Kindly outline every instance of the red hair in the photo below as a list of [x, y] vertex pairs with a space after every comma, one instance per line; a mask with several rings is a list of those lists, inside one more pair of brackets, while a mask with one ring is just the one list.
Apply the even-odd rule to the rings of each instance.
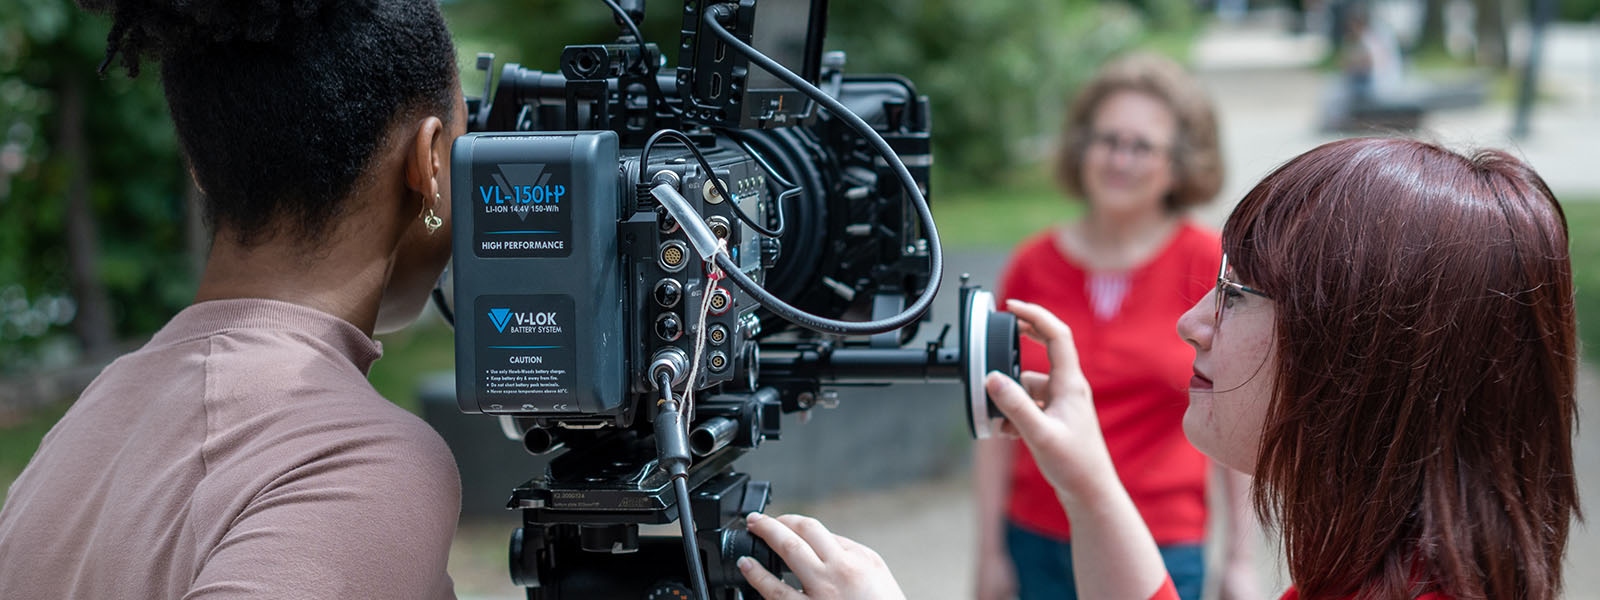
[[1254, 497], [1259, 515], [1282, 532], [1291, 575], [1302, 598], [1409, 598], [1433, 590], [1457, 599], [1557, 599], [1569, 521], [1579, 515], [1571, 443], [1575, 422], [1575, 317], [1566, 225], [1561, 208], [1539, 175], [1505, 152], [1485, 151], [1466, 156], [1413, 140], [1368, 138], [1331, 142], [1289, 161], [1255, 187], [1232, 214], [1223, 232], [1224, 248], [1241, 279], [1269, 293], [1275, 302], [1277, 358], [1273, 394], [1260, 443]]

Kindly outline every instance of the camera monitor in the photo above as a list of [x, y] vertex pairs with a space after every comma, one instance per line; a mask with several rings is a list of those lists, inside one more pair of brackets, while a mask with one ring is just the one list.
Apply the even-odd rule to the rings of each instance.
[[[686, 10], [681, 35], [678, 79], [692, 92], [686, 100], [687, 108], [708, 124], [745, 129], [764, 129], [808, 124], [815, 116], [814, 103], [807, 96], [731, 49], [709, 32], [699, 10]], [[753, 0], [742, 0], [730, 19], [729, 28], [737, 38], [796, 73], [809, 83], [818, 84], [826, 22], [826, 3], [818, 0], [762, 0], [759, 5]]]

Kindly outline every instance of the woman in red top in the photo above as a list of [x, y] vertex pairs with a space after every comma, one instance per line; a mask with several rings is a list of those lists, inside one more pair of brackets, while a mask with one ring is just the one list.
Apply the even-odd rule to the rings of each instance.
[[[1075, 333], [1085, 375], [1093, 387], [1101, 429], [1119, 476], [1158, 543], [1166, 567], [1184, 600], [1198, 600], [1204, 587], [1208, 476], [1222, 484], [1232, 523], [1249, 525], [1246, 476], [1210, 464], [1183, 436], [1182, 423], [1193, 351], [1170, 333], [1178, 317], [1211, 289], [1220, 259], [1218, 236], [1184, 219], [1186, 209], [1211, 201], [1221, 184], [1223, 170], [1214, 112], [1205, 91], [1173, 61], [1156, 55], [1135, 54], [1108, 63], [1074, 100], [1069, 110], [1057, 172], [1062, 187], [1087, 205], [1082, 219], [1042, 232], [1020, 246], [999, 281], [999, 297], [1039, 304], [1069, 325]], [[1023, 443], [996, 439], [976, 444], [975, 471], [980, 543], [977, 558], [977, 600], [1069, 600], [1076, 598], [1072, 562], [1071, 527], [1056, 495]], [[1253, 534], [1247, 529], [1228, 540], [1223, 580], [1224, 598], [1253, 598], [1253, 563], [1246, 542]], [[1043, 345], [1024, 340], [1021, 363], [1026, 370], [1048, 371]]]
[[[1258, 513], [1280, 534], [1294, 586], [1285, 599], [1477, 598], [1551, 600], [1560, 596], [1569, 521], [1579, 515], [1572, 449], [1575, 414], [1576, 330], [1566, 223], [1560, 206], [1540, 177], [1519, 160], [1496, 150], [1465, 156], [1418, 141], [1369, 138], [1332, 142], [1296, 158], [1267, 177], [1244, 198], [1223, 229], [1223, 265], [1213, 293], [1182, 315], [1177, 332], [1196, 352], [1183, 429], [1198, 448], [1221, 463], [1254, 473], [1253, 496]], [[987, 390], [1032, 452], [1074, 523], [1075, 546], [1092, 543], [1096, 551], [1073, 556], [1079, 592], [1089, 598], [1176, 598], [1153, 538], [1119, 480], [1104, 442], [1071, 330], [1040, 306], [1011, 302], [1026, 333], [1047, 343], [1051, 374], [1024, 373], [1021, 383], [991, 373]], [[751, 530], [773, 544], [813, 598], [892, 598], [898, 595], [893, 579], [871, 551], [832, 535], [811, 519], [752, 517]], [[768, 598], [800, 595], [749, 561], [740, 561], [748, 580]]]

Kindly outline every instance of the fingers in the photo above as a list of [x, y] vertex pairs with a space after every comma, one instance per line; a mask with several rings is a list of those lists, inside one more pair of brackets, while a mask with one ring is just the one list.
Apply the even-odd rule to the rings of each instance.
[[1019, 318], [1019, 330], [1046, 345], [1052, 365], [1060, 367], [1070, 363], [1075, 369], [1078, 363], [1071, 329], [1048, 310], [1038, 305], [1016, 300], [1007, 300], [1007, 308]]
[[832, 533], [818, 520], [801, 515], [787, 514], [775, 518], [796, 533], [809, 544], [816, 556], [824, 562], [828, 562], [841, 555], [842, 549], [841, 545], [838, 541], [839, 537]]
[[1031, 371], [1026, 371], [1021, 374], [1020, 382], [1030, 397], [1039, 402], [1049, 402], [1050, 397], [1048, 388], [1049, 376], [1045, 374]]
[[1068, 326], [1043, 307], [1022, 301], [1008, 300], [1007, 307], [1019, 318], [1019, 327], [1022, 332], [1045, 344], [1051, 367], [1049, 390], [1052, 397], [1069, 392], [1071, 381], [1082, 378], [1082, 374], [1072, 333]]
[[750, 557], [741, 557], [737, 562], [738, 567], [748, 583], [764, 598], [768, 600], [784, 600], [804, 598], [803, 594], [791, 587]]
[[749, 531], [765, 541], [783, 560], [792, 571], [804, 581], [819, 574], [823, 567], [822, 562], [810, 543], [780, 520], [757, 513], [752, 513], [746, 517]]
[[995, 371], [986, 378], [985, 385], [990, 397], [998, 409], [1006, 415], [1008, 422], [1025, 438], [1031, 437], [1045, 426], [1046, 415], [1017, 381]]

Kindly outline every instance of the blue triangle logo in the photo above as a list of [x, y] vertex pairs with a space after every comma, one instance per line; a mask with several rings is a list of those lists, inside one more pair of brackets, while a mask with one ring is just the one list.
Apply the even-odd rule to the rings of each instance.
[[497, 308], [489, 310], [489, 316], [499, 332], [503, 333], [504, 327], [508, 323], [511, 311], [505, 308]]

